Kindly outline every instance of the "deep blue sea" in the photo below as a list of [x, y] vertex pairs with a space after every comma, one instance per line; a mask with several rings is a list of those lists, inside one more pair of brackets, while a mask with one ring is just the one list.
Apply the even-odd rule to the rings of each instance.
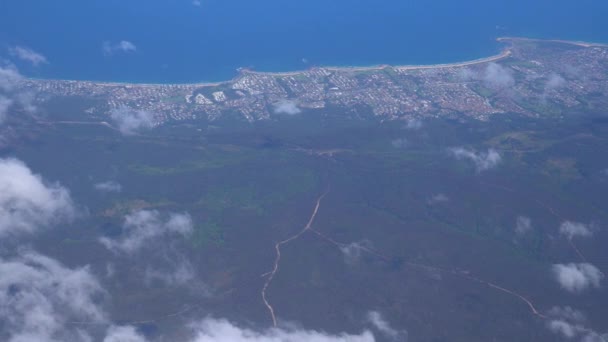
[[[265, 71], [284, 71], [323, 65], [423, 64], [458, 61], [482, 57], [496, 53], [501, 47], [494, 41], [497, 36], [521, 36], [608, 42], [608, 1], [604, 0], [299, 0], [201, 0], [199, 7], [190, 0], [0, 0], [0, 58], [9, 59], [8, 48], [17, 45], [27, 46], [45, 55], [51, 63], [34, 68], [20, 62], [20, 70], [30, 77], [136, 82], [168, 83], [224, 80], [235, 77], [237, 67], [248, 67]], [[123, 40], [131, 42], [138, 48], [136, 52], [103, 54], [103, 42], [115, 43]]]

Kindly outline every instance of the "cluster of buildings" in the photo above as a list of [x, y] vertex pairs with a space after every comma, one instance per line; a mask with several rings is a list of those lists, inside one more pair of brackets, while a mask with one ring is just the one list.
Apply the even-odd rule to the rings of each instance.
[[384, 66], [365, 68], [314, 68], [309, 70], [289, 73], [267, 73], [244, 70], [232, 81], [208, 84], [128, 84], [57, 80], [25, 80], [23, 86], [33, 90], [43, 98], [49, 95], [60, 96], [80, 96], [97, 99], [95, 108], [88, 110], [89, 115], [104, 115], [116, 108], [126, 107], [153, 112], [157, 124], [173, 121], [202, 119], [213, 121], [224, 115], [236, 115], [251, 122], [291, 113], [277, 110], [277, 103], [291, 102], [295, 112], [328, 108], [340, 108], [342, 114], [355, 113], [371, 114], [381, 120], [388, 120], [443, 116], [465, 116], [484, 120], [495, 114], [508, 112], [534, 116], [570, 109], [608, 108], [608, 47], [584, 43], [507, 39], [509, 46], [501, 55], [471, 62], [422, 67], [408, 66]]

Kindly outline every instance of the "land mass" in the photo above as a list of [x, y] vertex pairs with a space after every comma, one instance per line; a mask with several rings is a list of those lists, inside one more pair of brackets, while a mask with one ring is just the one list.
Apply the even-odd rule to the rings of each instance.
[[277, 115], [295, 114], [305, 110], [320, 110], [328, 108], [341, 108], [345, 116], [371, 115], [381, 120], [391, 120], [446, 116], [465, 116], [483, 120], [500, 113], [515, 113], [534, 117], [584, 111], [608, 107], [608, 46], [583, 42], [505, 37], [497, 39], [506, 45], [499, 55], [452, 64], [355, 67], [318, 67], [303, 71], [272, 73], [242, 69], [237, 77], [227, 82], [187, 84], [135, 84], [64, 80], [25, 79], [21, 85], [36, 94], [39, 101], [48, 100], [49, 96], [82, 97], [98, 100], [85, 112], [92, 117], [103, 121], [113, 110], [124, 108], [153, 113], [155, 126], [172, 121], [197, 120], [214, 121], [226, 115], [234, 115], [250, 122], [269, 119]]

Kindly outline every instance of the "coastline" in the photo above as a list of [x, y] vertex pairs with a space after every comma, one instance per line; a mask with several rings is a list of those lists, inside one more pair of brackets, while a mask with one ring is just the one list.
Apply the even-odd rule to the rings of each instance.
[[508, 44], [497, 54], [486, 57], [464, 61], [448, 63], [411, 65], [392, 65], [386, 64], [366, 66], [323, 66], [306, 69], [282, 72], [260, 71], [256, 71], [243, 68], [238, 68], [238, 74], [231, 79], [223, 81], [213, 82], [173, 83], [153, 83], [113, 82], [86, 80], [54, 79], [32, 78], [25, 78], [30, 81], [46, 81], [69, 82], [88, 83], [100, 86], [116, 87], [117, 86], [150, 87], [175, 86], [214, 87], [232, 83], [243, 75], [260, 75], [276, 77], [296, 76], [311, 70], [322, 69], [337, 72], [341, 71], [350, 72], [378, 71], [390, 68], [404, 70], [416, 70], [437, 69], [458, 67], [462, 67], [498, 61], [509, 57], [512, 53], [513, 42], [519, 41], [540, 42], [552, 42], [566, 44], [570, 44], [587, 48], [592, 47], [608, 47], [608, 44], [590, 42], [549, 39], [541, 39], [521, 37], [497, 37], [496, 42]]

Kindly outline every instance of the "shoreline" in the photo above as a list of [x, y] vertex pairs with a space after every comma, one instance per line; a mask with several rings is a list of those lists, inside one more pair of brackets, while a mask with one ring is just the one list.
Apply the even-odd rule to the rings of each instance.
[[281, 72], [263, 71], [256, 71], [243, 68], [237, 68], [238, 74], [231, 79], [223, 81], [213, 82], [169, 83], [148, 83], [126, 82], [117, 82], [86, 80], [54, 79], [33, 78], [27, 77], [25, 78], [30, 81], [45, 81], [68, 82], [89, 83], [101, 86], [115, 87], [116, 86], [152, 87], [167, 86], [189, 86], [208, 87], [219, 86], [231, 83], [238, 79], [243, 75], [261, 75], [277, 77], [292, 76], [296, 76], [311, 70], [322, 69], [337, 72], [341, 71], [352, 72], [380, 71], [389, 68], [403, 70], [418, 70], [437, 69], [468, 66], [498, 61], [509, 57], [512, 53], [512, 48], [513, 42], [519, 41], [542, 42], [550, 42], [574, 45], [587, 48], [592, 47], [608, 47], [608, 44], [579, 41], [575, 41], [552, 39], [543, 39], [520, 37], [497, 37], [496, 42], [508, 44], [498, 54], [466, 61], [454, 62], [450, 63], [410, 65], [393, 65], [385, 64], [366, 66], [326, 66], [312, 67], [307, 69]]

